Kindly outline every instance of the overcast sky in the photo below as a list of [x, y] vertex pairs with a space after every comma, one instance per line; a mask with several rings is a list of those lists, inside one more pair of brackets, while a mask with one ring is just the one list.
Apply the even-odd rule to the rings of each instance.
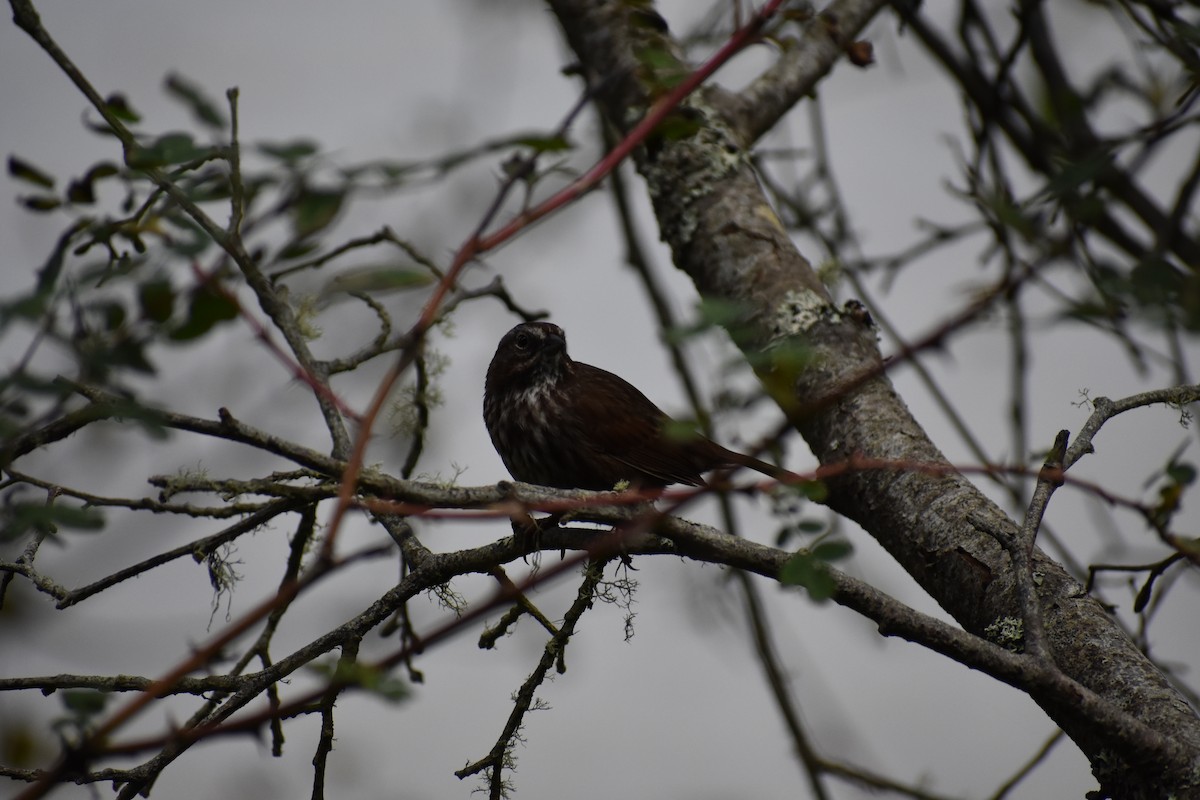
[[[340, 165], [366, 158], [426, 158], [516, 131], [554, 128], [576, 100], [577, 84], [559, 71], [570, 60], [549, 12], [532, 2], [247, 2], [169, 3], [132, 0], [38, 3], [48, 30], [102, 93], [121, 90], [141, 113], [146, 131], [190, 128], [190, 118], [160, 88], [167, 72], [183, 73], [219, 99], [226, 87], [240, 87], [242, 141], [312, 138]], [[664, 559], [638, 559], [635, 638], [625, 643], [622, 610], [606, 606], [586, 616], [568, 652], [569, 671], [538, 691], [552, 709], [530, 715], [518, 755], [517, 798], [791, 798], [807, 796], [781, 722], [758, 671], [734, 594], [718, 569]], [[912, 782], [934, 775], [931, 790], [976, 797], [1000, 784], [1054, 729], [1026, 696], [910, 644], [881, 640], [860, 617], [763, 584], [778, 643], [808, 723], [821, 750]], [[542, 646], [541, 633], [525, 624], [495, 651], [479, 651], [474, 629], [419, 659], [427, 681], [401, 706], [352, 695], [340, 700], [329, 796], [363, 798], [465, 798], [476, 785], [451, 773], [489, 750]], [[957, 169], [946, 137], [961, 134], [956, 100], [885, 15], [871, 31], [880, 64], [865, 72], [842, 64], [822, 87], [835, 167], [868, 251], [891, 252], [916, 239], [915, 217], [964, 218], [943, 187]], [[619, 372], [674, 414], [686, 406], [658, 344], [654, 318], [628, 269], [606, 194], [597, 193], [489, 257], [467, 280], [481, 286], [499, 272], [525, 307], [551, 309], [576, 358]], [[210, 613], [205, 571], [189, 561], [161, 570], [64, 613], [27, 593], [25, 640], [0, 645], [0, 675], [162, 671], [205, 637]], [[219, 406], [275, 433], [327, 448], [311, 399], [237, 324], [198, 348], [163, 355], [161, 384], [144, 386], [156, 401], [211, 419]], [[64, 178], [120, 151], [82, 126], [86, 102], [23, 33], [0, 25], [0, 139], [5, 149]], [[474, 486], [506, 477], [479, 417], [483, 374], [496, 341], [517, 320], [489, 300], [466, 308], [435, 345], [449, 358], [424, 469]], [[182, 440], [161, 451], [137, 436], [110, 430], [89, 435], [92, 455], [82, 457], [71, 442], [29, 464], [94, 491], [122, 495], [150, 493], [144, 477], [200, 465], [217, 475], [249, 476], [267, 462], [210, 442]], [[289, 724], [285, 758], [273, 761], [264, 746], [235, 740], [196, 747], [161, 777], [155, 797], [305, 797], [316, 738], [315, 720]], [[1078, 390], [1115, 396], [1166, 383], [1163, 375], [1132, 373], [1117, 348], [1067, 333], [1037, 350], [1030, 388], [1031, 430], [1042, 446], [1085, 419]], [[496, 184], [499, 157], [482, 161], [442, 187], [366, 205], [340, 222], [339, 235], [363, 235], [388, 224], [442, 262], [476, 223]], [[998, 460], [1012, 459], [1006, 437], [1006, 347], [995, 322], [970, 332], [927, 361]], [[64, 583], [75, 586], [212, 529], [140, 517], [42, 556]], [[890, 317], [910, 335], [931, 329], [990, 276], [976, 266], [977, 248], [961, 248], [878, 296]], [[277, 656], [340, 623], [380, 596], [397, 578], [394, 563], [361, 567], [300, 605], [276, 643]], [[1173, 418], [1164, 411], [1151, 423], [1113, 425], [1083, 472], [1138, 487], [1180, 437]], [[26, 288], [64, 225], [63, 216], [32, 216], [10, 201], [0, 204], [3, 282], [8, 292]], [[232, 599], [233, 615], [252, 607], [279, 579], [282, 524], [238, 545], [245, 579]], [[856, 553], [848, 569], [928, 613], [941, 613], [867, 536], [850, 529]], [[1094, 787], [1080, 752], [1067, 742], [1015, 797], [1077, 797]], [[909, 370], [893, 377], [918, 417], [953, 461], [970, 458]], [[680, 315], [689, 314], [696, 298], [687, 278], [673, 271], [644, 198], [638, 197], [639, 224]], [[1078, 497], [1061, 497], [1050, 514], [1090, 559], [1105, 551]], [[1164, 639], [1159, 655], [1176, 662], [1199, 664], [1194, 624], [1179, 607], [1155, 624], [1190, 633]], [[503, 524], [425, 527], [431, 547], [451, 549], [504, 536]], [[332, 308], [322, 353], [355, 347], [371, 335], [369, 317], [345, 323], [345, 308]], [[1073, 19], [1074, 59], [1103, 58], [1111, 44], [1087, 16]], [[716, 386], [730, 349], [716, 338], [695, 349], [707, 387]], [[769, 542], [774, 532], [764, 503], [743, 505], [747, 536]], [[539, 593], [537, 602], [558, 617], [576, 592], [573, 577]], [[774, 419], [768, 413], [720, 431], [729, 445], [750, 439]], [[337, 387], [353, 405], [366, 406], [378, 369]], [[395, 471], [404, 452], [380, 436], [369, 459]], [[674, 30], [683, 30], [702, 3], [661, 4]], [[766, 52], [749, 55], [720, 77], [734, 85], [765, 61]], [[774, 142], [805, 146], [808, 123], [798, 114]], [[0, 716], [43, 706], [41, 697], [0, 697]], [[413, 608], [420, 625], [436, 626], [447, 612], [419, 598]], [[577, 129], [580, 168], [594, 148], [589, 119]], [[813, 463], [802, 442], [792, 441], [787, 465], [803, 470]], [[455, 585], [470, 601], [488, 597], [488, 583], [464, 581]], [[347, 547], [378, 540], [378, 530], [356, 527]], [[156, 733], [164, 719], [155, 711], [133, 730]], [[363, 652], [386, 653], [395, 645], [370, 636]], [[398, 318], [416, 307], [408, 298], [387, 300]], [[86, 797], [88, 790], [70, 788], [55, 796]], [[26, 189], [5, 179], [9, 198]]]

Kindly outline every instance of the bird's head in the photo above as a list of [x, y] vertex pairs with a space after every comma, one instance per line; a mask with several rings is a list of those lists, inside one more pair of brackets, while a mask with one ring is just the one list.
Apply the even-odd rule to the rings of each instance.
[[544, 383], [555, 383], [570, 367], [571, 362], [566, 350], [565, 334], [559, 326], [546, 322], [531, 322], [520, 324], [511, 329], [501, 340], [488, 369], [486, 383], [488, 390], [498, 390], [502, 387], [513, 388], [531, 386]]

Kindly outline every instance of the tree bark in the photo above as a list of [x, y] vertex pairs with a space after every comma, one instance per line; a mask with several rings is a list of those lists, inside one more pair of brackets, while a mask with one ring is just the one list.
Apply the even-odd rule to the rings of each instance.
[[[744, 310], [749, 333], [737, 343], [749, 355], [785, 346], [804, 348], [806, 367], [785, 377], [791, 392], [780, 406], [823, 465], [860, 457], [941, 467], [933, 470], [853, 470], [829, 482], [828, 506], [866, 529], [968, 631], [980, 637], [995, 622], [1024, 619], [1017, 599], [1018, 577], [994, 532], [1016, 535], [1017, 526], [967, 480], [954, 472], [884, 376], [874, 332], [858, 318], [837, 308], [772, 211], [748, 159], [748, 149], [767, 127], [763, 119], [777, 118], [827, 74], [842, 49], [884, 4], [879, 0], [834, 2], [790, 51], [741, 98], [710, 86], [688, 97], [678, 113], [691, 122], [688, 135], [655, 135], [634, 156], [654, 202], [662, 238], [671, 246], [676, 266], [691, 276], [700, 294], [733, 302]], [[1049, 652], [1057, 669], [1141, 724], [1123, 732], [1099, 726], [1070, 693], [1028, 689], [1032, 697], [1087, 755], [1103, 792], [1121, 798], [1195, 797], [1200, 790], [1200, 718], [1100, 605], [1059, 564], [1035, 548], [1033, 570]], [[620, 131], [629, 129], [649, 106], [657, 89], [639, 54], [680, 52], [663, 25], [643, 4], [589, 0], [548, 0], [607, 120]], [[777, 385], [781, 374], [759, 371], [768, 385]], [[773, 71], [784, 77], [772, 91], [770, 81]]]

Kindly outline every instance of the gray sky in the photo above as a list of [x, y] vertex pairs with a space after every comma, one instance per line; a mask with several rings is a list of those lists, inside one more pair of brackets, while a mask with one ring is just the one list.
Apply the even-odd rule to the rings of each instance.
[[[515, 131], [553, 128], [576, 100], [576, 84], [558, 73], [568, 56], [549, 14], [538, 3], [214, 2], [196, 4], [113, 0], [39, 3], [47, 28], [103, 94], [120, 89], [142, 114], [147, 131], [190, 128], [189, 118], [160, 90], [164, 74], [178, 70], [219, 97], [229, 85], [241, 88], [242, 141], [313, 138], [341, 165], [368, 157], [424, 158]], [[622, 611], [605, 606], [586, 616], [568, 654], [569, 671], [538, 691], [552, 709], [530, 715], [515, 779], [518, 797], [792, 798], [806, 795], [782, 725], [763, 684], [733, 595], [717, 568], [649, 558], [637, 561], [636, 637], [624, 643]], [[1042, 743], [1054, 727], [1026, 696], [910, 644], [881, 640], [861, 618], [764, 584], [779, 646], [807, 721], [821, 750], [912, 782], [932, 775], [931, 790], [973, 797], [993, 789]], [[541, 648], [541, 634], [525, 624], [493, 652], [478, 651], [473, 629], [418, 660], [427, 682], [398, 707], [351, 695], [340, 700], [328, 795], [370, 798], [465, 798], [476, 785], [451, 773], [489, 750]], [[872, 31], [880, 63], [866, 72], [841, 64], [822, 90], [838, 176], [869, 252], [892, 252], [916, 238], [915, 217], [963, 219], [942, 185], [956, 170], [945, 136], [961, 133], [956, 100], [885, 15]], [[547, 307], [567, 330], [574, 357], [619, 372], [670, 412], [683, 412], [683, 396], [658, 348], [653, 318], [623, 258], [607, 195], [599, 192], [486, 259], [469, 280], [480, 286], [498, 272], [527, 307]], [[188, 562], [151, 574], [65, 613], [28, 594], [29, 640], [0, 648], [0, 675], [162, 671], [206, 637], [210, 593], [203, 568]], [[315, 406], [239, 324], [195, 349], [163, 354], [163, 385], [145, 385], [153, 398], [207, 418], [223, 405], [248, 422], [322, 447]], [[120, 152], [79, 125], [86, 103], [20, 30], [0, 25], [0, 139], [5, 149], [65, 178]], [[497, 339], [515, 322], [496, 302], [467, 307], [437, 346], [449, 359], [425, 468], [474, 486], [506, 477], [478, 416], [483, 374]], [[308, 792], [317, 725], [292, 722], [283, 760], [242, 739], [197, 747], [163, 775], [155, 797], [297, 797]], [[90, 435], [93, 454], [81, 459], [72, 443], [29, 462], [62, 480], [111, 494], [151, 493], [144, 476], [202, 465], [213, 474], [250, 475], [264, 463], [227, 447], [181, 438], [162, 452], [135, 435], [110, 430]], [[1031, 431], [1042, 445], [1086, 419], [1077, 392], [1116, 396], [1167, 383], [1163, 375], [1135, 375], [1114, 346], [1065, 333], [1037, 352], [1031, 382]], [[442, 263], [474, 225], [496, 185], [497, 159], [483, 160], [442, 187], [366, 205], [339, 223], [341, 236], [364, 235], [387, 223]], [[970, 331], [927, 362], [998, 461], [1012, 459], [1001, 423], [1006, 413], [1006, 347], [995, 321]], [[970, 246], [919, 267], [879, 297], [888, 314], [910, 335], [931, 329], [990, 278]], [[77, 585], [212, 529], [135, 517], [42, 557], [68, 585]], [[1180, 433], [1169, 411], [1108, 428], [1081, 473], [1136, 487], [1163, 460]], [[277, 656], [355, 615], [396, 581], [394, 563], [360, 567], [303, 602], [275, 646]], [[0, 205], [3, 281], [10, 291], [26, 287], [64, 224], [62, 217], [30, 215], [11, 202]], [[234, 616], [254, 605], [278, 580], [285, 527], [277, 525], [238, 545], [244, 579], [231, 602]], [[852, 571], [925, 612], [942, 613], [870, 539], [854, 529]], [[1079, 796], [1094, 786], [1079, 751], [1065, 742], [1015, 797]], [[908, 369], [893, 375], [899, 390], [952, 461], [970, 459]], [[1079, 496], [1058, 496], [1049, 516], [1089, 559], [1106, 551]], [[691, 310], [695, 294], [686, 278], [672, 271], [644, 197], [638, 197], [640, 224], [681, 315]], [[451, 549], [504, 536], [504, 524], [422, 526], [432, 547]], [[352, 348], [370, 335], [369, 321], [334, 306], [318, 349]], [[717, 384], [730, 347], [715, 337], [696, 349], [709, 389]], [[1105, 57], [1103, 30], [1080, 18], [1074, 59]], [[1157, 654], [1171, 661], [1200, 664], [1195, 636], [1165, 636]], [[540, 591], [535, 601], [558, 617], [576, 592], [572, 578]], [[775, 530], [763, 504], [742, 507], [748, 535], [767, 542]], [[749, 440], [773, 421], [768, 414], [720, 429], [726, 444]], [[336, 388], [360, 409], [368, 402], [377, 370]], [[397, 470], [403, 452], [379, 437], [369, 460]], [[1156, 624], [1161, 634], [1189, 623], [1183, 595]], [[677, 31], [702, 4], [678, 1], [662, 8]], [[735, 85], [766, 57], [755, 52], [720, 76]], [[806, 145], [808, 123], [798, 114], [777, 141]], [[442, 622], [447, 612], [418, 599], [413, 612], [426, 627]], [[0, 697], [0, 714], [43, 705], [40, 698]], [[813, 465], [804, 444], [793, 440], [787, 464], [799, 470]], [[490, 595], [484, 580], [455, 583], [470, 601]], [[378, 530], [355, 527], [346, 548], [378, 541]], [[161, 731], [163, 712], [155, 710], [129, 732]], [[363, 651], [383, 655], [395, 646], [371, 636]], [[589, 122], [576, 136], [588, 145], [572, 164], [588, 166]], [[398, 318], [416, 306], [395, 296], [387, 303]], [[1112, 515], [1134, 540], [1143, 533], [1128, 517]], [[310, 679], [300, 675], [284, 692], [299, 691]], [[9, 197], [26, 189], [6, 179]], [[73, 787], [55, 796], [88, 796]]]

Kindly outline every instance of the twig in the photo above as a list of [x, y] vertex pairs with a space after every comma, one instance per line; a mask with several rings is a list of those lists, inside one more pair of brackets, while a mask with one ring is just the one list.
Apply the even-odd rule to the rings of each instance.
[[1055, 746], [1064, 738], [1065, 734], [1061, 729], [1057, 729], [1042, 745], [1028, 761], [991, 796], [990, 800], [1002, 800], [1042, 762], [1050, 753]]
[[294, 510], [298, 507], [293, 500], [284, 499], [270, 503], [257, 512], [219, 532], [164, 552], [125, 568], [83, 587], [70, 591], [58, 601], [57, 609], [68, 608], [117, 584], [174, 560], [185, 557], [202, 558], [222, 545], [232, 541], [244, 534], [255, 530], [281, 514]]
[[1022, 614], [1024, 650], [1040, 662], [1053, 665], [1053, 657], [1047, 644], [1041, 606], [1036, 587], [1037, 578], [1033, 571], [1033, 555], [1037, 534], [1050, 498], [1057, 487], [1063, 485], [1063, 459], [1067, 447], [1069, 432], [1059, 431], [1054, 445], [1047, 457], [1041, 471], [1019, 533], [996, 527], [985, 516], [972, 513], [969, 518], [973, 526], [997, 540], [1009, 555], [1017, 590], [1017, 602]]
[[514, 708], [494, 746], [487, 756], [454, 772], [461, 779], [487, 770], [490, 800], [500, 800], [505, 791], [504, 770], [512, 766], [511, 750], [516, 741], [525, 716], [534, 704], [534, 691], [541, 685], [552, 666], [561, 662], [563, 651], [567, 645], [581, 616], [591, 607], [597, 586], [602, 578], [606, 560], [589, 560], [584, 569], [584, 577], [574, 602], [565, 614], [562, 625], [546, 644], [537, 666], [515, 695]]

